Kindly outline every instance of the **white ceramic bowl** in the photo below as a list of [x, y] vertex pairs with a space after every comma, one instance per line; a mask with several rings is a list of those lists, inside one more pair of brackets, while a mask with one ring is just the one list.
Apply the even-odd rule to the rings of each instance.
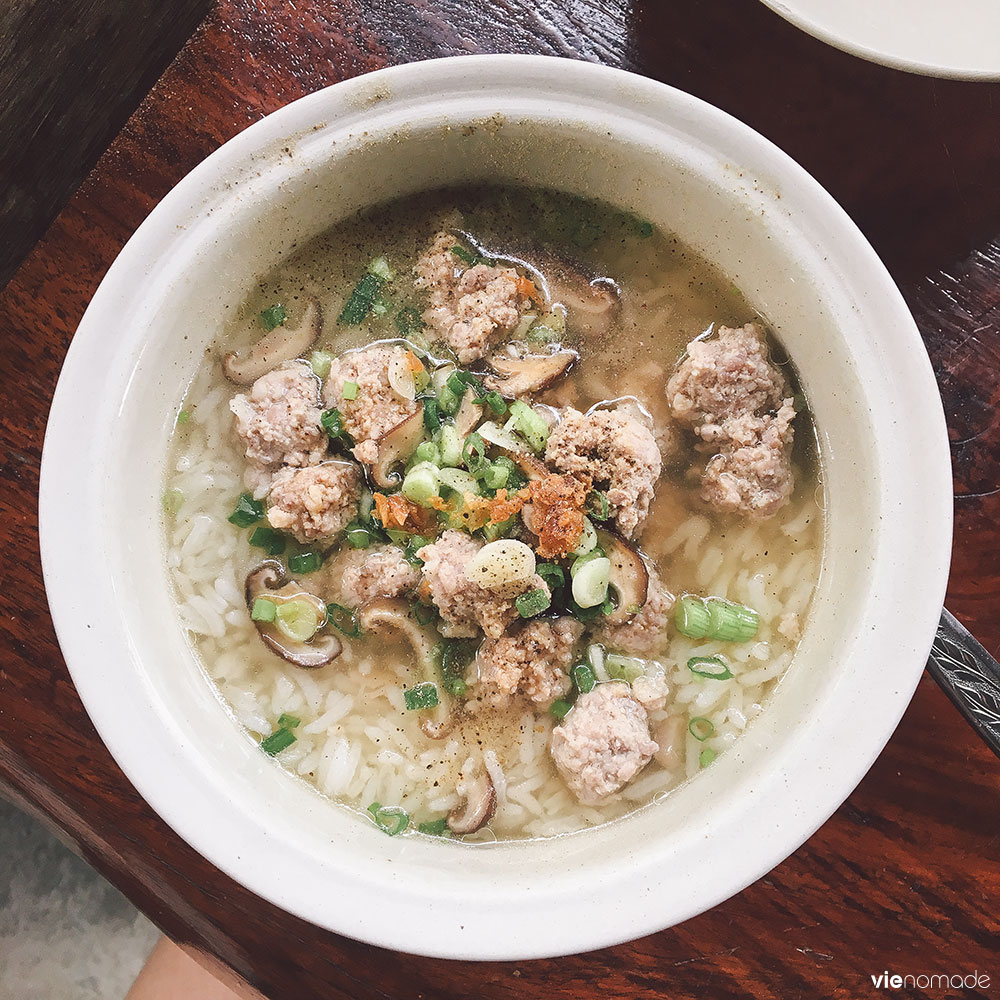
[[[437, 956], [498, 960], [547, 956], [609, 945], [672, 925], [728, 898], [793, 852], [851, 792], [889, 738], [921, 674], [942, 604], [950, 551], [951, 483], [944, 420], [932, 373], [913, 321], [876, 254], [831, 197], [786, 155], [741, 123], [682, 92], [615, 70], [549, 58], [500, 56], [440, 60], [385, 70], [305, 97], [248, 129], [210, 156], [161, 202], [114, 262], [80, 324], [58, 385], [45, 442], [40, 503], [44, 576], [62, 650], [86, 708], [117, 762], [154, 809], [190, 844], [245, 887], [320, 926], [390, 948]], [[770, 320], [794, 358], [813, 405], [825, 461], [829, 527], [824, 571], [801, 649], [768, 710], [714, 766], [661, 802], [617, 823], [571, 837], [470, 849], [420, 838], [390, 838], [283, 772], [236, 729], [201, 672], [178, 622], [165, 571], [159, 509], [172, 414], [208, 343], [256, 279], [293, 247], [364, 205], [444, 183], [483, 179], [524, 181], [605, 198], [675, 232], [721, 266]]]

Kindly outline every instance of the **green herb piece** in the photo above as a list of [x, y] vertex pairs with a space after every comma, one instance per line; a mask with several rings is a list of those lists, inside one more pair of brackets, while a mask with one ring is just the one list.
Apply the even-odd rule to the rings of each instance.
[[299, 726], [302, 720], [298, 717], [287, 713], [282, 713], [278, 720], [278, 724], [279, 728], [289, 729], [293, 729]]
[[478, 398], [475, 402], [479, 405], [488, 406], [496, 416], [503, 416], [507, 411], [507, 404], [502, 395], [496, 390], [490, 390], [484, 395]]
[[295, 735], [288, 729], [280, 728], [260, 742], [260, 747], [263, 752], [271, 756], [273, 756], [290, 746], [296, 741]]
[[586, 507], [587, 513], [596, 520], [606, 521], [610, 515], [609, 502], [606, 494], [598, 490], [592, 490], [587, 494]]
[[[605, 556], [588, 559], [590, 552], [575, 562], [571, 568], [573, 599], [582, 609], [602, 605], [608, 594], [611, 566], [610, 560]], [[581, 566], [579, 565], [583, 559], [588, 560]]]
[[437, 445], [439, 458], [437, 464], [447, 467], [458, 467], [462, 462], [462, 456], [463, 440], [453, 424], [449, 423], [440, 427]]
[[649, 221], [637, 219], [635, 223], [635, 229], [638, 236], [643, 239], [649, 238], [654, 233], [654, 227]]
[[255, 600], [251, 610], [251, 621], [269, 623], [274, 621], [276, 616], [277, 606], [273, 600], [263, 597], [257, 597]]
[[439, 700], [437, 685], [432, 682], [424, 682], [404, 690], [404, 702], [407, 710], [424, 710], [438, 706]]
[[428, 463], [434, 466], [441, 464], [441, 453], [437, 444], [432, 441], [422, 441], [417, 447], [412, 457], [411, 461], [414, 466], [423, 463]]
[[353, 381], [345, 381], [342, 387], [341, 395], [344, 400], [352, 401], [356, 399], [358, 394], [358, 383]]
[[550, 605], [550, 598], [544, 589], [537, 588], [520, 595], [515, 600], [515, 606], [520, 616], [525, 619], [534, 617], [546, 610]]
[[265, 550], [268, 555], [276, 556], [284, 553], [286, 546], [286, 539], [280, 532], [265, 526], [259, 526], [254, 530], [249, 539], [251, 545]]
[[354, 443], [353, 438], [345, 431], [342, 415], [338, 409], [332, 408], [323, 412], [321, 416], [321, 425], [332, 440], [337, 440], [341, 441], [348, 447], [353, 447]]
[[549, 434], [549, 426], [542, 415], [520, 400], [516, 400], [510, 404], [509, 412], [511, 416], [504, 425], [504, 430], [508, 432], [515, 431], [521, 435], [535, 452], [540, 452], [544, 450]]
[[479, 259], [477, 254], [459, 245], [456, 245], [451, 248], [451, 253], [469, 266], [475, 265]]
[[375, 540], [372, 532], [357, 521], [351, 521], [346, 528], [346, 539], [348, 543], [352, 548], [361, 549], [369, 547]]
[[442, 836], [449, 832], [446, 816], [437, 820], [420, 823], [417, 828], [419, 832], [431, 836]]
[[481, 473], [480, 477], [487, 488], [493, 490], [497, 490], [506, 487], [509, 479], [510, 472], [504, 465], [497, 463], [488, 463]]
[[454, 393], [445, 383], [438, 391], [437, 398], [440, 412], [448, 416], [454, 415], [457, 411], [461, 402], [461, 398]]
[[423, 566], [423, 561], [417, 553], [426, 545], [429, 544], [429, 540], [422, 536], [412, 535], [406, 543], [403, 555], [407, 562], [418, 568]]
[[179, 411], [175, 420], [175, 426], [182, 426], [187, 423], [191, 415], [191, 411], [187, 409], [183, 409]]
[[630, 684], [645, 673], [646, 664], [642, 659], [613, 653], [609, 653], [605, 658], [605, 668], [609, 677], [616, 680], [624, 680]]
[[419, 625], [424, 626], [431, 624], [437, 618], [437, 613], [435, 607], [424, 605], [417, 601], [411, 602], [411, 609], [414, 617]]
[[569, 712], [573, 707], [570, 702], [561, 699], [556, 701], [551, 705], [549, 710], [551, 715], [561, 721]]
[[297, 574], [306, 574], [317, 571], [322, 564], [322, 557], [319, 552], [310, 551], [290, 556], [288, 560], [288, 567], [291, 572]]
[[396, 314], [394, 322], [397, 330], [404, 338], [409, 338], [420, 333], [423, 328], [423, 323], [420, 312], [416, 309], [412, 307], [405, 307]]
[[687, 665], [691, 672], [703, 678], [721, 680], [727, 680], [734, 676], [720, 657], [714, 656], [710, 657], [692, 657], [688, 659]]
[[170, 516], [176, 515], [181, 508], [184, 502], [184, 495], [182, 491], [176, 488], [172, 488], [165, 491], [161, 499], [162, 507], [165, 513]]
[[693, 717], [689, 723], [688, 730], [693, 737], [700, 742], [704, 742], [715, 734], [715, 727], [711, 720], [705, 717]]
[[342, 325], [358, 325], [369, 315], [384, 284], [384, 279], [379, 275], [368, 271], [358, 282], [344, 306], [338, 318], [338, 323]]
[[759, 616], [756, 611], [741, 604], [714, 598], [706, 601], [710, 621], [708, 634], [710, 638], [721, 641], [745, 642], [755, 637], [759, 627]]
[[253, 498], [251, 494], [244, 492], [240, 496], [234, 509], [227, 519], [231, 523], [241, 528], [246, 528], [263, 519], [265, 513], [263, 504]]
[[424, 507], [429, 507], [433, 499], [439, 496], [439, 485], [436, 467], [428, 462], [423, 462], [411, 468], [406, 474], [401, 487], [401, 493], [407, 499]]
[[699, 753], [699, 765], [703, 768], [708, 766], [716, 759], [717, 753], [712, 748], [706, 747]]
[[296, 598], [284, 601], [277, 606], [275, 617], [275, 624], [284, 635], [297, 642], [309, 642], [320, 626], [319, 617], [313, 603], [303, 598]]
[[428, 397], [423, 399], [423, 420], [425, 428], [429, 434], [433, 435], [437, 431], [441, 424], [441, 417], [439, 405], [437, 399], [433, 397]]
[[463, 397], [467, 388], [472, 388], [477, 397], [481, 397], [487, 393], [482, 382], [474, 375], [468, 372], [462, 370], [458, 370], [450, 375], [446, 383], [447, 387], [456, 394], [459, 398]]
[[580, 693], [587, 693], [593, 690], [596, 685], [596, 677], [591, 667], [585, 663], [580, 663], [573, 667], [571, 673], [574, 685]]
[[371, 261], [368, 268], [368, 272], [378, 277], [387, 282], [394, 278], [394, 274], [385, 256], [379, 256]]
[[385, 833], [390, 836], [395, 836], [403, 832], [408, 826], [410, 822], [409, 814], [399, 806], [383, 806], [374, 801], [367, 810], [371, 815], [376, 825]]
[[326, 379], [330, 372], [333, 360], [333, 355], [326, 351], [316, 350], [309, 355], [309, 363], [315, 375], [321, 379]]
[[442, 641], [435, 649], [434, 655], [438, 663], [444, 689], [456, 697], [463, 697], [467, 687], [464, 678], [467, 669], [476, 654], [477, 644], [476, 640], [451, 639]]
[[691, 595], [684, 595], [677, 603], [675, 613], [675, 625], [678, 632], [690, 638], [699, 639], [707, 636], [710, 625], [710, 615], [704, 600], [699, 597]]
[[358, 615], [354, 610], [335, 603], [330, 603], [326, 605], [327, 617], [327, 622], [332, 625], [343, 634], [351, 638], [356, 638], [361, 634], [361, 630]]
[[488, 461], [486, 454], [486, 445], [484, 440], [478, 433], [472, 432], [465, 439], [462, 450], [463, 463], [472, 475], [477, 476], [486, 468]]
[[287, 318], [287, 314], [285, 308], [279, 303], [260, 312], [259, 317], [262, 324], [266, 330], [270, 331], [281, 325], [283, 325]]
[[565, 584], [565, 573], [562, 567], [554, 563], [541, 563], [536, 565], [536, 572], [549, 587], [550, 591], [554, 591]]

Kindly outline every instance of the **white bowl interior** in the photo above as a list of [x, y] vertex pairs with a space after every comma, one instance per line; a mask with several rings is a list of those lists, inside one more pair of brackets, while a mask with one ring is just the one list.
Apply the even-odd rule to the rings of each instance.
[[[854, 787], [892, 731], [919, 676], [941, 603], [950, 541], [950, 486], [943, 423], [930, 369], [911, 320], [877, 258], [840, 210], [799, 168], [753, 132], [690, 97], [624, 74], [549, 60], [507, 57], [406, 66], [308, 97], [227, 144], [167, 198], [121, 255], [85, 316], [60, 385], [47, 441], [42, 500], [46, 580], [64, 653], [94, 721], [130, 779], [176, 830], [221, 868], [268, 899], [333, 930], [403, 950], [456, 957], [509, 958], [556, 954], [614, 943], [686, 918], [739, 890], [797, 847]], [[819, 429], [825, 469], [828, 533], [823, 576], [801, 648], [767, 711], [716, 765], [660, 802], [608, 826], [571, 837], [466, 849], [421, 838], [391, 838], [283, 772], [242, 734], [212, 690], [181, 630], [165, 569], [160, 507], [171, 418], [208, 345], [254, 283], [290, 250], [361, 207], [401, 194], [473, 179], [527, 182], [603, 198], [672, 231], [721, 267], [773, 324], [799, 370]], [[73, 452], [74, 406], [95, 407], [87, 456]], [[83, 544], [62, 520], [72, 504], [87, 520]], [[84, 589], [72, 583], [84, 558], [101, 568]]]

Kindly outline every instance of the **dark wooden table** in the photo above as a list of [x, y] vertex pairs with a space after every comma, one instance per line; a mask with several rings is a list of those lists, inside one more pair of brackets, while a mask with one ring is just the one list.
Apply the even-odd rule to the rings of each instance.
[[953, 431], [957, 521], [949, 605], [995, 654], [1000, 648], [1000, 265], [991, 241], [1000, 231], [1000, 86], [928, 80], [860, 62], [800, 33], [753, 0], [538, 0], [295, 1], [222, 0], [168, 69], [1, 295], [0, 534], [3, 546], [0, 669], [0, 781], [44, 814], [113, 882], [172, 937], [222, 959], [271, 998], [502, 997], [864, 997], [876, 994], [871, 973], [988, 974], [991, 985], [979, 989], [910, 991], [906, 996], [1000, 996], [1000, 766], [926, 676], [899, 729], [867, 778], [831, 820], [792, 857], [736, 898], [685, 924], [629, 945], [557, 961], [481, 965], [426, 960], [392, 954], [325, 933], [266, 904], [222, 875], [178, 839], [139, 798], [111, 759], [83, 712], [55, 642], [40, 577], [35, 510], [39, 463], [47, 411], [61, 361], [84, 308], [120, 247], [168, 189], [219, 144], [263, 115], [319, 87], [392, 63], [456, 53], [514, 51], [577, 57], [629, 68], [685, 89], [730, 111], [784, 147], [833, 192], [877, 247], [914, 308], [940, 378]]

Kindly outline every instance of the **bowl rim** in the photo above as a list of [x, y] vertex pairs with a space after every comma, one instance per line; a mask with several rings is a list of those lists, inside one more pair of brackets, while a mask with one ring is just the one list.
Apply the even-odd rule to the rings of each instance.
[[[246, 129], [211, 154], [178, 183], [152, 211], [114, 261], [88, 307], [70, 347], [54, 397], [44, 445], [39, 496], [40, 542], [44, 577], [57, 636], [73, 681], [97, 730], [126, 775], [151, 806], [191, 846], [240, 884], [300, 917], [341, 934], [381, 946], [435, 957], [506, 960], [555, 956], [617, 944], [656, 931], [706, 910], [746, 887], [798, 848], [833, 812], [861, 780], [893, 732], [921, 676], [943, 602], [951, 548], [952, 484], [943, 410], [930, 364], [907, 306], [874, 250], [839, 205], [804, 169], [765, 138], [721, 110], [679, 90], [624, 71], [588, 63], [542, 56], [483, 55], [454, 57], [392, 67], [344, 81], [294, 101]], [[106, 336], [110, 311], [120, 297], [137, 295], [129, 272], [158, 260], [175, 217], [196, 212], [212, 185], [252, 161], [262, 148], [336, 119], [339, 110], [366, 101], [377, 88], [442, 99], [473, 67], [477, 83], [488, 77], [514, 89], [524, 80], [541, 74], [553, 79], [552, 92], [607, 102], [616, 85], [630, 98], [690, 119], [701, 117], [753, 144], [793, 180], [809, 189], [825, 224], [844, 238], [868, 270], [867, 281], [895, 316], [898, 333], [917, 356], [911, 360], [915, 392], [930, 404], [914, 418], [912, 434], [933, 471], [926, 478], [921, 499], [941, 530], [925, 539], [915, 558], [923, 565], [922, 586], [913, 601], [909, 633], [923, 655], [880, 692], [884, 728], [851, 752], [847, 766], [793, 826], [774, 836], [725, 884], [706, 889], [694, 903], [668, 911], [662, 904], [616, 908], [616, 918], [601, 926], [557, 926], [535, 899], [530, 941], [517, 947], [473, 934], [458, 941], [440, 941], [428, 927], [384, 927], [376, 920], [332, 919], [328, 911], [288, 889], [287, 880], [233, 857], [217, 828], [209, 831], [187, 814], [176, 790], [158, 783], [155, 764], [137, 752], [136, 742], [146, 734], [135, 720], [123, 720], [107, 693], [108, 677], [90, 668], [98, 625], [73, 612], [71, 598], [82, 568], [100, 554], [99, 539], [77, 537], [70, 547], [60, 477], [81, 458], [78, 454], [79, 374], [93, 363], [93, 351]], [[93, 496], [85, 495], [80, 508], [94, 516]]]

